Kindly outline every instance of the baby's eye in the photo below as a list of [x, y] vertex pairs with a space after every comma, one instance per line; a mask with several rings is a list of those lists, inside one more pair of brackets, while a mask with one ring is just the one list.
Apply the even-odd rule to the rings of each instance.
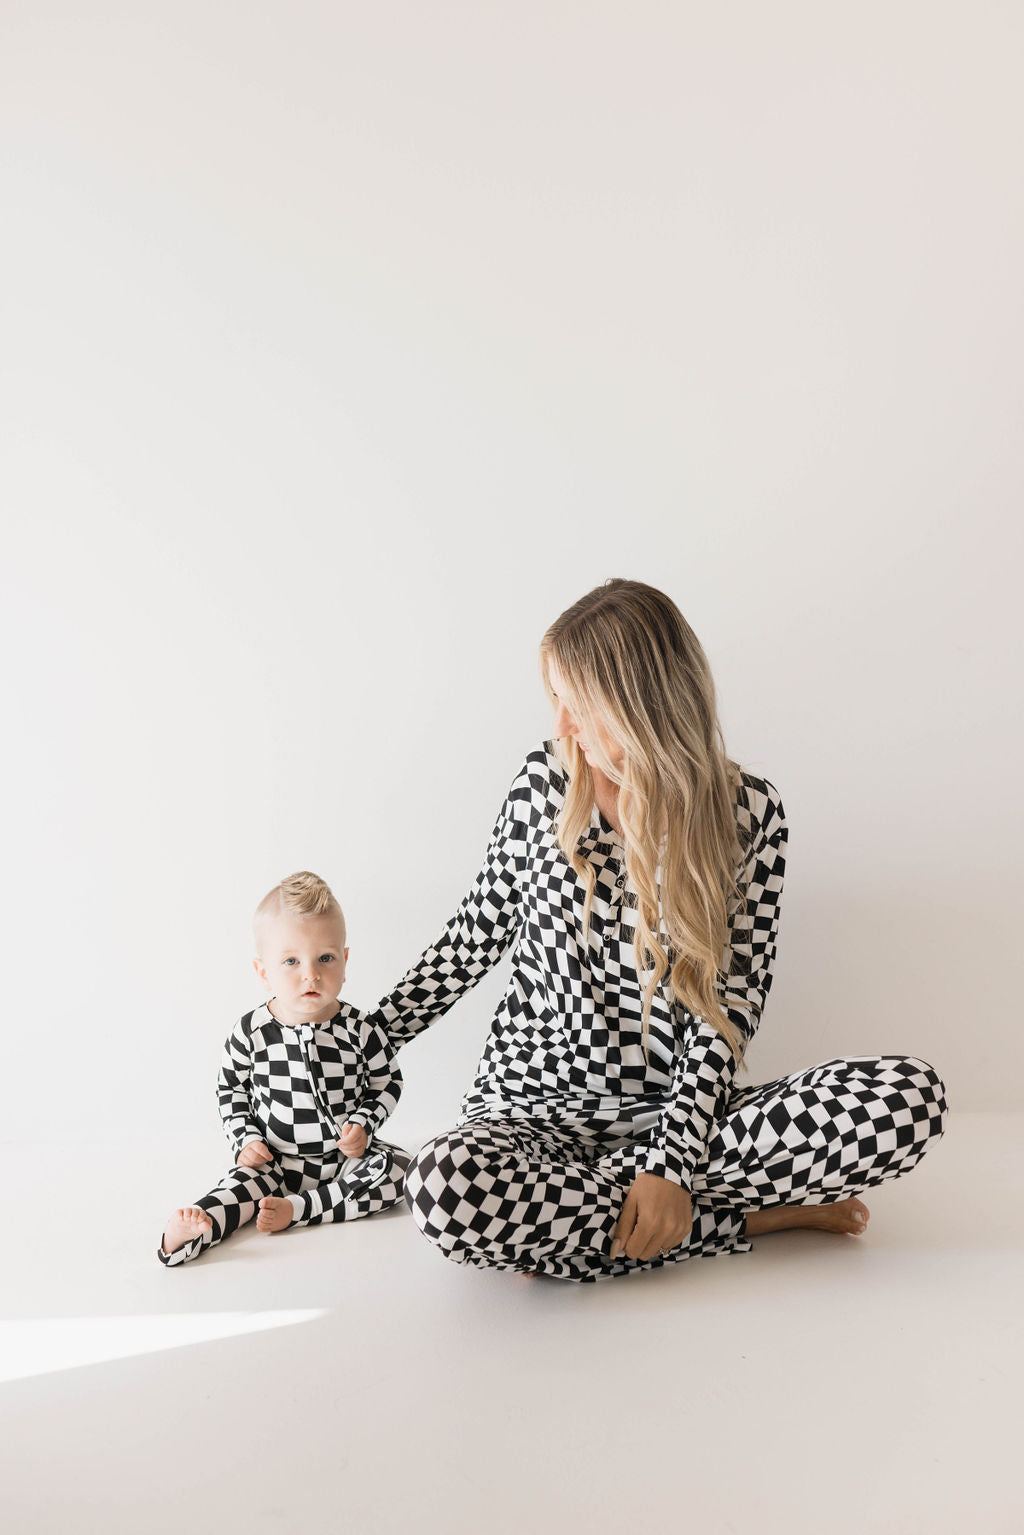
[[297, 964], [297, 960], [293, 957], [289, 957], [284, 960], [283, 963], [286, 966], [291, 966]]
[[334, 956], [330, 954], [322, 954], [319, 959], [319, 963], [324, 964], [328, 964], [332, 962], [334, 958]]

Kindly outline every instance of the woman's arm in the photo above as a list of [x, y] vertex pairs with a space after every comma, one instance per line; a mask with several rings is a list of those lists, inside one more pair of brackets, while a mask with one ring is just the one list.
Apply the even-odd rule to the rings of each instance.
[[369, 1134], [377, 1132], [397, 1107], [403, 1087], [403, 1078], [391, 1043], [381, 1029], [364, 1021], [362, 1046], [365, 1065], [365, 1087], [356, 1109], [348, 1115], [347, 1123], [359, 1125]]
[[[746, 1045], [755, 1035], [772, 982], [788, 835], [783, 805], [777, 788], [763, 779], [767, 802], [762, 808], [741, 882], [748, 896], [748, 910], [740, 909], [734, 916], [719, 975], [719, 994], [728, 1017], [740, 1029]], [[646, 1162], [646, 1170], [690, 1190], [694, 1169], [701, 1158], [713, 1125], [723, 1112], [738, 1064], [723, 1037], [702, 1018], [677, 1006], [682, 1048], [671, 1093]]]
[[475, 985], [502, 957], [517, 936], [520, 916], [518, 878], [529, 811], [529, 758], [514, 780], [493, 828], [481, 872], [436, 941], [424, 952], [391, 993], [382, 1001], [371, 1017], [395, 1046], [404, 1045], [446, 1011], [458, 997]]

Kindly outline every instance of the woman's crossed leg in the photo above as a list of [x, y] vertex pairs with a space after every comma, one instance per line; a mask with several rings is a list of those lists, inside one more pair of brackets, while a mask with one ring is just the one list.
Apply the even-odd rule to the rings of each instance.
[[[945, 1086], [929, 1064], [912, 1056], [840, 1057], [798, 1073], [734, 1093], [727, 1112], [715, 1126], [692, 1182], [693, 1225], [686, 1241], [663, 1256], [643, 1261], [608, 1255], [625, 1194], [644, 1167], [650, 1136], [626, 1139], [597, 1124], [560, 1125], [547, 1120], [494, 1118], [469, 1121], [427, 1143], [413, 1161], [405, 1178], [405, 1195], [420, 1230], [452, 1261], [584, 1281], [608, 1278], [696, 1256], [751, 1251], [750, 1236], [789, 1225], [816, 1224], [832, 1230], [857, 1230], [858, 1192], [908, 1172], [946, 1128]], [[849, 1208], [826, 1213], [816, 1208], [841, 1203]]]

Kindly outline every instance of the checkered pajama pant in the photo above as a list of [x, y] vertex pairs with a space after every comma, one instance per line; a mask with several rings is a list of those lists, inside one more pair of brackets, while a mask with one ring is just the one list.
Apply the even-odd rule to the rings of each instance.
[[211, 1192], [194, 1202], [210, 1216], [214, 1229], [167, 1255], [158, 1247], [159, 1260], [169, 1267], [197, 1258], [206, 1248], [216, 1245], [257, 1215], [262, 1197], [300, 1195], [293, 1225], [302, 1226], [356, 1219], [381, 1212], [402, 1201], [402, 1179], [410, 1159], [401, 1148], [376, 1139], [361, 1158], [331, 1157], [306, 1157], [276, 1153], [273, 1161], [257, 1168], [234, 1166]]
[[648, 1134], [631, 1135], [628, 1124], [560, 1123], [540, 1119], [492, 1118], [470, 1120], [424, 1145], [408, 1169], [404, 1191], [418, 1227], [450, 1260], [472, 1265], [533, 1272], [579, 1282], [608, 1278], [694, 1257], [753, 1250], [744, 1230], [747, 1210], [784, 1204], [817, 1205], [838, 1201], [909, 1172], [944, 1130], [947, 1111], [944, 1084], [929, 1064], [907, 1055], [840, 1057], [775, 1081], [735, 1091], [723, 1118], [716, 1123], [692, 1182], [693, 1229], [685, 1242], [662, 1257], [641, 1261], [607, 1256], [626, 1192], [645, 1164]]

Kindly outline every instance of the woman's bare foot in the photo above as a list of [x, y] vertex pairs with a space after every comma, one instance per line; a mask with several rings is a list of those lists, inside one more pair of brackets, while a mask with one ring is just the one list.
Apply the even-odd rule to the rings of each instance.
[[261, 1198], [256, 1221], [257, 1230], [267, 1233], [277, 1233], [285, 1230], [294, 1220], [294, 1211], [289, 1199], [270, 1196]]
[[775, 1230], [806, 1227], [840, 1233], [861, 1234], [866, 1230], [870, 1212], [859, 1198], [851, 1198], [822, 1205], [781, 1205], [747, 1212], [744, 1235], [751, 1236]]
[[165, 1255], [169, 1255], [178, 1248], [201, 1236], [207, 1231], [212, 1229], [212, 1222], [207, 1214], [199, 1207], [181, 1207], [172, 1215], [165, 1229], [162, 1246]]

